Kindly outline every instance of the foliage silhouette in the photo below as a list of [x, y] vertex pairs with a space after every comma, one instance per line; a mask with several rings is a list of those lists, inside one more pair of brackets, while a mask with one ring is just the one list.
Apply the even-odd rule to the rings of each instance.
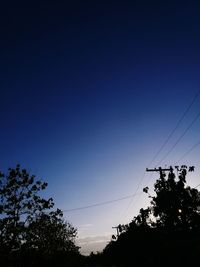
[[[177, 178], [172, 167], [167, 177], [164, 172], [160, 172], [160, 177], [156, 182], [154, 186], [155, 196], [149, 196], [151, 199], [151, 205], [145, 209], [140, 209], [138, 216], [134, 217], [131, 223], [124, 227], [125, 231], [121, 233], [117, 239], [110, 242], [105, 248], [102, 254], [102, 258], [107, 264], [118, 266], [144, 266], [148, 265], [159, 266], [179, 266], [183, 265], [194, 266], [198, 266], [199, 262], [200, 242], [200, 195], [199, 191], [186, 185], [186, 176], [189, 171], [194, 171], [194, 167], [181, 166], [181, 168], [176, 167], [177, 171]], [[148, 193], [148, 188], [146, 187], [143, 192]]]
[[[9, 169], [7, 175], [0, 173], [0, 266], [18, 267], [53, 266], [83, 267], [106, 266], [126, 267], [124, 266], [145, 266], [149, 265], [158, 266], [199, 266], [200, 238], [200, 193], [196, 188], [192, 188], [186, 184], [186, 176], [188, 172], [194, 171], [194, 167], [181, 166], [180, 168], [176, 166], [177, 176], [171, 167], [168, 176], [163, 172], [160, 172], [160, 178], [155, 182], [154, 189], [155, 195], [150, 197], [150, 206], [146, 208], [141, 208], [138, 215], [127, 225], [118, 225], [119, 235], [111, 240], [102, 253], [92, 254], [88, 257], [80, 256], [79, 249], [75, 244], [75, 239], [77, 235], [77, 230], [69, 223], [63, 219], [63, 214], [61, 210], [51, 210], [54, 207], [53, 198], [45, 199], [40, 196], [40, 192], [46, 188], [47, 184], [41, 181], [36, 181], [35, 176], [31, 176], [26, 170], [17, 165], [15, 169]], [[143, 191], [148, 195], [149, 188], [145, 187]]]
[[45, 254], [54, 254], [57, 252], [74, 252], [78, 253], [78, 248], [75, 244], [75, 239], [77, 234], [77, 230], [69, 223], [63, 220], [63, 214], [61, 210], [57, 209], [57, 211], [53, 211], [48, 214], [44, 213], [37, 215], [35, 219], [31, 222], [28, 228], [26, 235], [26, 247], [33, 248], [37, 248], [41, 252]]
[[[183, 165], [180, 169], [177, 167], [178, 175], [177, 180], [172, 169], [169, 174], [167, 180], [164, 172], [161, 176], [160, 179], [156, 181], [154, 190], [157, 196], [152, 197], [151, 205], [152, 203], [151, 211], [155, 219], [155, 222], [151, 222], [152, 226], [160, 227], [164, 227], [168, 230], [194, 230], [200, 228], [200, 214], [199, 210], [200, 204], [200, 194], [198, 190], [185, 185], [186, 184], [187, 166]], [[194, 171], [194, 166], [189, 167], [189, 171]]]
[[47, 187], [47, 183], [39, 181], [34, 182], [35, 176], [28, 173], [25, 169], [21, 169], [19, 164], [14, 168], [9, 168], [7, 175], [0, 173], [0, 210], [1, 218], [0, 222], [1, 228], [1, 237], [0, 244], [6, 247], [10, 250], [15, 250], [20, 248], [23, 238], [24, 238], [23, 233], [27, 226], [27, 224], [31, 222], [36, 215], [45, 210], [53, 207], [53, 198], [46, 200], [38, 195], [39, 191], [43, 190]]
[[60, 266], [68, 264], [68, 266], [75, 266], [80, 259], [79, 247], [75, 246], [75, 239], [77, 235], [77, 230], [69, 223], [63, 219], [63, 214], [61, 210], [51, 211], [54, 206], [53, 198], [45, 199], [40, 196], [40, 192], [44, 190], [47, 186], [47, 183], [35, 179], [35, 175], [30, 175], [25, 169], [21, 169], [20, 165], [17, 165], [16, 168], [9, 168], [7, 174], [0, 173], [0, 266], [37, 266], [41, 265], [44, 266], [54, 266], [55, 262], [59, 262]]

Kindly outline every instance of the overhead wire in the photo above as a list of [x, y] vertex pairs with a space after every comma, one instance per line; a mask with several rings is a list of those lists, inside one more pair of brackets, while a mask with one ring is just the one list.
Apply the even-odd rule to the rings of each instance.
[[[109, 204], [116, 202], [117, 202], [133, 197], [133, 195], [128, 195], [130, 196], [125, 196], [120, 198], [107, 201], [97, 203], [86, 206], [79, 207], [75, 208], [62, 210], [62, 212], [70, 212], [82, 210], [95, 207], [100, 206], [106, 205]], [[144, 193], [142, 192], [135, 194], [134, 196]], [[196, 188], [200, 186], [200, 185], [199, 183], [198, 185], [193, 188]]]
[[[133, 197], [132, 197], [129, 202], [125, 210], [120, 217], [123, 218], [121, 217], [126, 217], [127, 215], [127, 213], [131, 205], [132, 205]], [[134, 192], [136, 195], [143, 181], [145, 176], [145, 172], [144, 171], [142, 178], [141, 178], [137, 187], [135, 191]], [[136, 199], [134, 203], [138, 202], [137, 201]]]
[[171, 148], [165, 155], [158, 163], [158, 165], [163, 162], [163, 160], [167, 158], [168, 156], [174, 149], [185, 135], [194, 124], [197, 120], [198, 119], [200, 118], [200, 111], [197, 115], [192, 121], [189, 125], [179, 137], [176, 141]]
[[175, 163], [175, 165], [179, 163], [181, 161], [189, 154], [198, 146], [200, 145], [200, 140], [196, 143], [185, 152]]
[[[70, 212], [82, 210], [95, 207], [100, 206], [111, 204], [115, 202], [118, 202], [127, 199], [131, 198], [131, 200], [128, 205], [127, 210], [128, 210], [132, 202], [134, 197], [138, 195], [140, 195], [144, 192], [139, 192], [138, 194], [138, 191], [143, 181], [145, 176], [145, 171], [142, 176], [134, 193], [134, 194], [115, 199], [110, 200], [102, 202], [96, 203], [90, 205], [84, 206], [69, 209], [61, 210], [64, 212]], [[172, 131], [170, 133], [159, 149], [156, 153], [152, 159], [149, 164], [152, 164], [157, 157], [166, 145], [177, 129], [180, 124], [183, 120], [186, 115], [200, 94], [200, 89], [197, 94], [195, 96], [192, 101], [183, 114]], [[178, 139], [174, 145], [177, 145], [183, 137], [192, 126], [195, 122], [200, 116], [200, 113], [197, 114], [197, 115], [187, 128], [185, 130], [181, 136]], [[182, 156], [180, 160], [193, 150], [196, 146], [200, 144], [200, 141], [194, 145]], [[200, 184], [195, 187], [196, 189]], [[170, 152], [167, 153], [171, 153], [171, 150]], [[158, 162], [161, 163], [161, 162], [162, 161]]]
[[169, 134], [168, 136], [161, 146], [152, 159], [149, 164], [150, 166], [158, 156], [160, 153], [164, 148], [171, 138], [183, 120], [193, 105], [200, 94], [200, 89], [195, 95], [190, 103], [179, 120], [178, 121], [175, 126]]
[[[194, 96], [192, 100], [188, 106], [187, 107], [183, 114], [178, 121], [175, 126], [169, 134], [158, 150], [155, 154], [151, 160], [148, 165], [151, 165], [155, 160], [167, 144], [182, 122], [193, 105], [196, 101], [200, 94], [200, 90], [198, 90], [198, 91]], [[186, 129], [182, 135], [177, 141], [174, 145], [175, 146], [180, 142], [183, 137], [192, 126], [195, 122], [200, 116], [200, 113], [196, 114], [198, 115]], [[133, 192], [137, 193], [144, 179], [145, 175], [145, 170], [141, 178], [135, 191]], [[126, 209], [126, 213], [130, 207], [132, 203], [133, 199], [131, 199]], [[166, 157], [171, 153], [174, 148], [174, 147], [170, 149], [172, 151], [168, 152], [168, 153]], [[163, 160], [158, 163], [159, 164], [165, 159], [164, 157], [161, 159]], [[152, 178], [152, 175], [151, 176]], [[149, 181], [148, 182], [149, 184]]]
[[94, 207], [101, 206], [109, 204], [116, 202], [117, 202], [127, 199], [131, 198], [142, 193], [141, 191], [140, 193], [134, 194], [127, 196], [126, 196], [119, 198], [111, 200], [106, 201], [93, 204], [85, 206], [74, 208], [62, 210], [64, 212], [70, 212], [80, 210], [86, 209]]

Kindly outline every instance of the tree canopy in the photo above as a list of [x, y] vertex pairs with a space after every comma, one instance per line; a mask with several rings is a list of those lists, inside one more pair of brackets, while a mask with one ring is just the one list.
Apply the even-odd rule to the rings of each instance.
[[50, 257], [57, 253], [79, 253], [79, 248], [75, 244], [75, 239], [77, 235], [77, 230], [68, 222], [64, 220], [62, 211], [58, 209], [54, 210], [54, 203], [52, 198], [46, 199], [41, 196], [42, 191], [47, 187], [47, 183], [36, 179], [35, 175], [30, 175], [28, 171], [18, 165], [14, 168], [9, 168], [6, 174], [0, 172], [0, 255], [1, 253], [0, 263], [7, 263], [14, 255], [22, 253], [29, 254], [39, 253], [40, 256]]
[[[168, 175], [160, 169], [160, 177], [156, 181], [154, 185], [154, 190], [155, 194], [153, 196], [149, 195], [151, 200], [150, 205], [146, 208], [141, 208], [139, 214], [128, 224], [117, 238], [112, 240], [105, 248], [102, 255], [105, 261], [118, 266], [129, 266], [129, 262], [138, 266], [144, 266], [148, 265], [159, 266], [179, 266], [183, 264], [190, 266], [198, 266], [199, 258], [200, 226], [200, 193], [196, 188], [192, 188], [187, 185], [186, 178], [188, 172], [194, 171], [194, 167], [188, 167], [184, 165], [180, 167], [170, 168]], [[143, 191], [148, 194], [149, 190], [146, 186]]]
[[[186, 180], [186, 176], [188, 172], [194, 171], [194, 167], [188, 167], [184, 165], [180, 167], [176, 166], [177, 178], [172, 167], [170, 169], [168, 176], [163, 172], [160, 173], [160, 178], [156, 182], [154, 186], [155, 196], [152, 197], [151, 206], [146, 209], [140, 211], [140, 215], [146, 223], [154, 227], [164, 228], [170, 230], [192, 230], [200, 228], [200, 194], [198, 190], [187, 185]], [[144, 212], [146, 216], [144, 220]]]

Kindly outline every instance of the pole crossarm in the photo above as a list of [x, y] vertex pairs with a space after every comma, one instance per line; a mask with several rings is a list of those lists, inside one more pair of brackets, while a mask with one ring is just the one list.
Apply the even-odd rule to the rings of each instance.
[[117, 230], [117, 238], [119, 235], [119, 226], [114, 226], [116, 227], [112, 227], [112, 228]]
[[159, 172], [160, 174], [160, 178], [163, 184], [164, 190], [166, 187], [164, 177], [164, 175], [165, 177], [164, 172], [169, 171], [167, 172], [173, 173], [173, 169], [170, 165], [170, 168], [163, 168], [159, 167], [159, 168], [150, 169], [146, 168], [146, 171], [149, 172]]
[[146, 168], [146, 171], [149, 172], [162, 172], [169, 171], [173, 171], [173, 168], [172, 167], [168, 168], [164, 168], [158, 167], [160, 168], [156, 168], [152, 169]]

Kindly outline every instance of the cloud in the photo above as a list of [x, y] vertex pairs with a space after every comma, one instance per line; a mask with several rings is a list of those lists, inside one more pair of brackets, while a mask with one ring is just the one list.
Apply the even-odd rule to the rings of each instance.
[[77, 245], [81, 247], [80, 252], [85, 255], [89, 255], [92, 252], [101, 252], [109, 242], [111, 240], [111, 236], [110, 234], [108, 235], [96, 236], [92, 236], [81, 238], [80, 237], [77, 241]]
[[89, 224], [84, 224], [79, 226], [79, 228], [88, 228], [93, 227], [93, 224], [91, 224], [87, 223]]

